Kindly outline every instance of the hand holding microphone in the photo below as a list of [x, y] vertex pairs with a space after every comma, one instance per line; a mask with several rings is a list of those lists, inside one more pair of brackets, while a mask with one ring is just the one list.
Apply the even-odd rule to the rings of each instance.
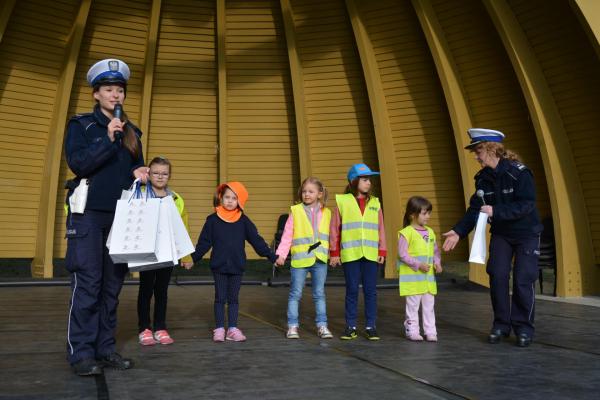
[[123, 136], [122, 125], [123, 109], [122, 104], [118, 103], [114, 105], [113, 115], [114, 119], [110, 123], [108, 127], [109, 129], [109, 134], [112, 128], [112, 133], [115, 139], [122, 140]]
[[493, 215], [493, 207], [486, 204], [484, 197], [485, 194], [483, 190], [480, 189], [476, 191], [476, 195], [480, 198], [481, 198], [483, 205], [480, 210], [482, 212], [488, 215], [490, 219]]

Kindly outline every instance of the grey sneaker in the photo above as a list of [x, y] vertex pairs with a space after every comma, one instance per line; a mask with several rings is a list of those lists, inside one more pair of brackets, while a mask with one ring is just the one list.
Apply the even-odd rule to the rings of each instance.
[[318, 329], [318, 336], [322, 339], [331, 339], [333, 336], [329, 329], [328, 330], [327, 326], [320, 326]]

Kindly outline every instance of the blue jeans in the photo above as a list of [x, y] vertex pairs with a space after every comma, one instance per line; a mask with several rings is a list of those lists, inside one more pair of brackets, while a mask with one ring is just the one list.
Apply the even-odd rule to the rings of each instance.
[[344, 272], [346, 284], [345, 309], [345, 316], [347, 327], [356, 327], [357, 323], [357, 312], [359, 288], [359, 284], [362, 283], [364, 295], [366, 325], [364, 326], [375, 328], [377, 312], [377, 295], [376, 288], [378, 272], [378, 266], [377, 262], [368, 260], [364, 257], [359, 260], [343, 263]]
[[290, 268], [291, 274], [290, 292], [289, 294], [287, 315], [288, 319], [288, 327], [299, 326], [298, 318], [299, 312], [299, 302], [301, 298], [307, 274], [309, 272], [311, 273], [312, 283], [312, 294], [315, 305], [316, 315], [315, 320], [317, 327], [323, 326], [327, 326], [326, 301], [324, 286], [327, 275], [327, 265], [318, 260], [313, 266], [305, 268]]

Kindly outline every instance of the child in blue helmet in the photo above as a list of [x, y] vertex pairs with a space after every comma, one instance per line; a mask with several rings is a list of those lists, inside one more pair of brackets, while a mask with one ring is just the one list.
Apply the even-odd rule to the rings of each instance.
[[378, 264], [384, 263], [386, 254], [385, 235], [381, 205], [378, 198], [371, 194], [371, 176], [379, 175], [379, 172], [372, 171], [367, 165], [361, 163], [351, 166], [347, 176], [349, 182], [344, 195], [336, 195], [337, 208], [332, 217], [330, 229], [330, 262], [331, 266], [343, 265], [346, 284], [345, 309], [346, 328], [340, 339], [345, 340], [351, 340], [357, 338], [357, 312], [359, 283], [362, 283], [364, 295], [366, 324], [365, 325], [365, 335], [370, 340], [379, 340], [376, 328], [377, 300], [376, 287], [378, 272]]

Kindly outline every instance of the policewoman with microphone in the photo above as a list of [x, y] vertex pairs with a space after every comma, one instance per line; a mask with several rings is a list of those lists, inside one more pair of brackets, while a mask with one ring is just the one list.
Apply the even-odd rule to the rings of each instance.
[[[468, 130], [471, 142], [466, 148], [473, 152], [482, 169], [475, 176], [476, 191], [471, 198], [469, 208], [464, 216], [450, 231], [443, 234], [445, 238], [443, 248], [446, 252], [454, 249], [459, 240], [467, 236], [475, 226], [480, 212], [487, 214], [489, 218], [491, 237], [486, 271], [489, 275], [490, 291], [494, 315], [494, 319], [488, 342], [494, 344], [499, 343], [503, 337], [509, 337], [511, 329], [517, 337], [516, 344], [520, 347], [526, 347], [531, 344], [534, 333], [535, 282], [538, 276], [539, 238], [543, 228], [537, 211], [534, 179], [530, 170], [520, 162], [517, 155], [503, 146], [504, 133], [495, 130], [474, 128]], [[512, 302], [509, 293], [510, 272], [513, 266], [514, 258]]]
[[67, 249], [65, 264], [71, 275], [71, 286], [72, 292], [69, 310], [67, 332], [67, 357], [76, 374], [82, 376], [103, 374], [103, 367], [127, 370], [133, 362], [120, 356], [115, 350], [115, 338], [118, 298], [127, 270], [127, 264], [113, 264], [106, 246], [107, 237], [111, 227], [117, 202], [123, 189], [129, 188], [135, 178], [146, 181], [148, 177], [148, 170], [145, 166], [140, 139], [141, 131], [125, 118], [122, 108], [125, 99], [130, 70], [126, 63], [117, 59], [105, 59], [94, 64], [87, 73], [87, 81], [92, 88], [92, 96], [96, 103], [93, 112], [74, 116], [68, 121], [65, 145], [66, 162], [76, 177], [68, 183]]

